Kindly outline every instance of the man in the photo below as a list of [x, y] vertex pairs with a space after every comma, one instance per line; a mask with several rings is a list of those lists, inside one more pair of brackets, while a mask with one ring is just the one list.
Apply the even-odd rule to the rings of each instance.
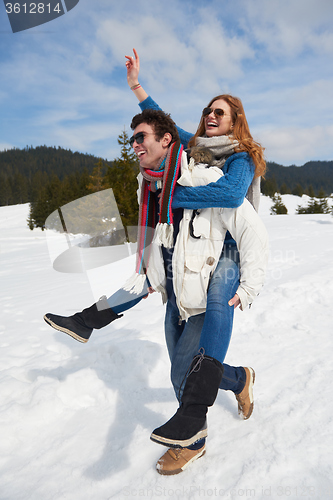
[[[171, 363], [172, 381], [177, 398], [181, 401], [181, 390], [187, 369], [199, 349], [200, 335], [204, 319], [204, 313], [190, 316], [187, 321], [179, 321], [179, 313], [173, 287], [173, 250], [183, 213], [183, 209], [171, 210], [172, 197], [179, 174], [181, 161], [184, 156], [178, 137], [177, 129], [170, 117], [161, 111], [148, 109], [133, 118], [131, 126], [133, 133], [131, 143], [139, 159], [141, 178], [138, 245], [136, 269], [134, 276], [126, 285], [107, 300], [105, 296], [96, 304], [70, 317], [57, 316], [49, 313], [44, 316], [45, 321], [53, 327], [70, 335], [77, 340], [84, 342], [88, 340], [94, 328], [101, 328], [120, 317], [121, 313], [132, 307], [153, 289], [160, 292], [164, 300], [168, 302], [165, 322], [166, 340]], [[255, 373], [241, 367], [237, 368], [224, 365], [219, 388], [233, 391], [237, 396], [240, 414], [246, 419], [251, 415], [253, 404], [252, 387]], [[204, 439], [187, 447], [180, 446], [175, 449], [169, 449], [158, 462], [157, 469], [160, 474], [175, 474], [181, 472], [189, 463], [205, 454], [205, 444]], [[156, 234], [160, 243], [156, 246]]]

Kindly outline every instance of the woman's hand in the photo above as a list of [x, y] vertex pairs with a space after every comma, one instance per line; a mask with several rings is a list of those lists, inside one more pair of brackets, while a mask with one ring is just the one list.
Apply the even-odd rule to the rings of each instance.
[[127, 81], [129, 86], [132, 87], [139, 84], [138, 79], [140, 67], [140, 62], [139, 57], [137, 51], [133, 48], [134, 57], [132, 56], [125, 56], [126, 60], [127, 76]]
[[138, 80], [140, 66], [140, 62], [139, 57], [137, 51], [133, 48], [134, 57], [132, 56], [125, 56], [126, 60], [127, 59], [125, 64], [127, 69], [127, 81], [129, 86], [139, 101], [141, 102], [148, 98], [148, 95], [139, 83]]
[[239, 297], [236, 292], [233, 298], [229, 300], [228, 305], [230, 306], [234, 306], [234, 310], [235, 309], [240, 305], [240, 301]]

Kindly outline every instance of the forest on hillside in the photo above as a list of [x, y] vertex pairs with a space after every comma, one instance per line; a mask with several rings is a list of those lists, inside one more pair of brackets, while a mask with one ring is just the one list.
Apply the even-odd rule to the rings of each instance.
[[52, 179], [56, 179], [61, 182], [67, 179], [67, 181], [73, 189], [73, 194], [77, 192], [76, 184], [81, 185], [85, 184], [87, 175], [92, 172], [99, 159], [94, 156], [71, 151], [62, 148], [40, 146], [35, 148], [29, 147], [22, 149], [13, 149], [0, 152], [0, 206], [19, 204], [34, 201], [40, 192]]
[[[0, 152], [0, 206], [26, 203], [30, 203], [29, 228], [44, 227], [46, 218], [54, 211], [71, 201], [101, 190], [112, 187], [124, 226], [136, 225], [138, 212], [136, 193], [137, 185], [138, 162], [129, 142], [129, 138], [125, 130], [119, 136], [120, 156], [112, 161], [104, 160], [95, 156], [55, 147], [40, 146], [35, 148], [13, 149]], [[262, 193], [273, 198], [277, 194], [294, 194], [300, 196], [306, 194], [312, 197], [324, 198], [333, 193], [333, 161], [311, 161], [300, 167], [293, 165], [287, 167], [271, 162], [267, 162], [267, 173], [261, 183]]]
[[328, 196], [333, 193], [333, 161], [312, 161], [300, 166], [291, 165], [287, 167], [271, 162], [267, 162], [267, 171], [265, 177], [262, 181], [262, 193], [271, 196], [275, 193], [286, 194], [294, 194], [300, 196], [307, 194], [310, 196]]
[[76, 153], [60, 148], [49, 148], [45, 146], [37, 148], [14, 149], [0, 153], [0, 205], [10, 205], [30, 202], [30, 214], [28, 222], [30, 229], [37, 227], [44, 228], [47, 217], [52, 213], [68, 203], [93, 193], [112, 188], [121, 218], [124, 226], [136, 226], [138, 214], [137, 193], [137, 177], [139, 170], [138, 161], [129, 144], [128, 134], [124, 131], [118, 136], [118, 142], [120, 146], [120, 157], [111, 162], [93, 156]]

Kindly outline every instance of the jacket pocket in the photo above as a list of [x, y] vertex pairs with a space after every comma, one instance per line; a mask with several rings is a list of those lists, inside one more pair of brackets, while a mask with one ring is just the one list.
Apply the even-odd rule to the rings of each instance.
[[188, 255], [185, 259], [183, 284], [181, 296], [181, 303], [184, 308], [205, 308], [207, 300], [207, 291], [211, 272], [215, 261], [214, 257], [198, 255]]

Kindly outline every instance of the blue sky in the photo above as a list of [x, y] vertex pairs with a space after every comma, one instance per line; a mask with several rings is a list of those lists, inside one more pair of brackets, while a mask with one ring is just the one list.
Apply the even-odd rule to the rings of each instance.
[[0, 70], [1, 74], [0, 97], [0, 149], [41, 145], [58, 146], [112, 160], [120, 154], [117, 138], [124, 128], [129, 132], [131, 117], [139, 111], [135, 97], [126, 83], [125, 54], [131, 54], [133, 46], [138, 50], [141, 62], [140, 83], [165, 111], [170, 112], [177, 124], [189, 131], [195, 132], [202, 109], [214, 95], [229, 92], [242, 99], [252, 134], [266, 149], [266, 159], [286, 165], [300, 165], [311, 160], [333, 160], [333, 0], [167, 0], [121, 0], [81, 0], [76, 7], [61, 17], [39, 27], [13, 34], [2, 1], [0, 5]]

